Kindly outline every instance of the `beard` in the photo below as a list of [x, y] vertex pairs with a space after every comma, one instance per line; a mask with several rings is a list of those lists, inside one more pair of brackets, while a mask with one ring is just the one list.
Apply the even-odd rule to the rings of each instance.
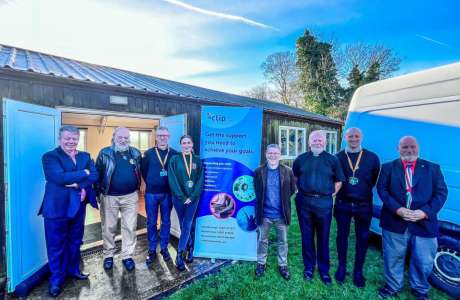
[[404, 161], [410, 162], [414, 162], [418, 157], [418, 155], [407, 155], [405, 156], [401, 156], [401, 159]]
[[324, 148], [322, 147], [313, 147], [312, 145], [311, 150], [314, 155], [314, 156], [318, 156], [320, 154], [324, 151]]
[[114, 147], [116, 152], [124, 152], [128, 150], [129, 149], [129, 145], [127, 144], [128, 145], [123, 145], [115, 143], [114, 142]]

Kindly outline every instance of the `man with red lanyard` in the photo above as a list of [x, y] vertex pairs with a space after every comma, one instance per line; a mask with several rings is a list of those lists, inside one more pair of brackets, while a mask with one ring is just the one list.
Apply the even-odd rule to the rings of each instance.
[[429, 284], [427, 280], [432, 271], [434, 258], [437, 250], [437, 237], [439, 233], [437, 215], [447, 199], [447, 187], [439, 165], [419, 158], [419, 147], [415, 138], [411, 136], [405, 136], [400, 139], [398, 149], [400, 154], [400, 158], [384, 164], [381, 171], [377, 186], [378, 193], [383, 203], [380, 221], [382, 229], [382, 243], [383, 249], [385, 286], [379, 289], [379, 296], [383, 298], [394, 297], [403, 287], [403, 279], [405, 258], [407, 250], [410, 249], [411, 255], [409, 271], [409, 281], [412, 292], [417, 299], [428, 299]]

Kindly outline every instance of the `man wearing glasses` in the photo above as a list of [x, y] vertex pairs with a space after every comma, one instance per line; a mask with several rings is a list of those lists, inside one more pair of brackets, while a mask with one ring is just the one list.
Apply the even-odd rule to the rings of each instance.
[[146, 151], [143, 158], [141, 168], [142, 176], [146, 184], [145, 199], [147, 218], [148, 244], [149, 248], [146, 260], [147, 265], [151, 265], [156, 260], [157, 238], [157, 226], [158, 212], [160, 209], [161, 222], [159, 238], [160, 238], [160, 252], [165, 262], [171, 259], [168, 249], [169, 238], [170, 234], [171, 222], [170, 218], [172, 207], [172, 203], [171, 194], [168, 182], [168, 164], [172, 156], [176, 155], [177, 151], [169, 147], [168, 143], [170, 135], [167, 127], [159, 126], [156, 131], [156, 146]]

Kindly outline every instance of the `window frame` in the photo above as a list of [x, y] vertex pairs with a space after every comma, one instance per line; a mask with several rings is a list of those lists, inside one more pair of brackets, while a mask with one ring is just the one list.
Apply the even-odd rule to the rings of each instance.
[[[84, 152], [88, 152], [87, 147], [87, 146], [88, 128], [84, 127], [78, 127], [79, 133], [79, 145], [81, 140], [83, 149], [78, 149], [78, 144], [77, 146], [77, 150], [80, 151]], [[82, 132], [84, 132], [84, 136], [82, 140]]]
[[[149, 130], [144, 130], [130, 129], [130, 136], [132, 133], [136, 133], [138, 139], [139, 145], [133, 145], [131, 140], [130, 145], [136, 148], [143, 153], [149, 149], [151, 144], [151, 131]], [[146, 149], [142, 149], [140, 148], [141, 142], [141, 133], [146, 133], [147, 135], [147, 147]], [[131, 135], [130, 138], [131, 139]]]
[[[306, 137], [307, 129], [302, 127], [288, 126], [286, 126], [282, 125], [284, 126], [279, 126], [278, 135], [278, 143], [281, 149], [281, 153], [283, 153], [282, 148], [281, 134], [282, 130], [286, 130], [286, 155], [281, 155], [281, 159], [288, 160], [292, 160], [294, 159], [302, 153], [306, 152]], [[290, 130], [294, 130], [295, 134], [294, 155], [289, 155], [289, 132]], [[299, 139], [298, 135], [299, 131], [301, 131], [303, 136], [302, 138], [303, 146], [300, 153], [299, 152], [299, 147], [298, 143]]]
[[[338, 149], [338, 131], [332, 130], [324, 130], [324, 133], [325, 131], [327, 141], [326, 142], [326, 151], [331, 154], [336, 154]], [[335, 143], [333, 144], [331, 143], [332, 139], [331, 136], [334, 136], [335, 134]], [[334, 149], [329, 148], [333, 145], [334, 147]], [[328, 135], [329, 133], [329, 137]]]

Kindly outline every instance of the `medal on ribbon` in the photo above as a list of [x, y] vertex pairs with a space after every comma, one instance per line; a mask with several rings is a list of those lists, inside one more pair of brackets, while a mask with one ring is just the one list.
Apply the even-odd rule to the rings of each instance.
[[360, 162], [362, 157], [363, 151], [362, 149], [359, 153], [357, 160], [355, 165], [353, 166], [352, 162], [347, 152], [345, 150], [345, 153], [347, 157], [349, 165], [350, 168], [352, 172], [352, 176], [348, 178], [348, 181], [350, 185], [354, 186], [358, 184], [359, 182], [359, 180], [355, 175], [356, 172], [359, 167]]
[[192, 164], [192, 154], [190, 154], [189, 164], [188, 162], [187, 164], [187, 160], [184, 153], [182, 153], [182, 155], [184, 163], [189, 180], [187, 182], [187, 186], [188, 188], [192, 188], [194, 184], [192, 180], [191, 181]]
[[167, 172], [165, 168], [166, 163], [168, 158], [169, 152], [170, 151], [169, 147], [166, 155], [163, 162], [163, 160], [162, 160], [157, 147], [155, 147], [155, 151], [158, 159], [162, 168], [162, 170], [160, 172], [160, 176], [163, 177], [167, 176]]

